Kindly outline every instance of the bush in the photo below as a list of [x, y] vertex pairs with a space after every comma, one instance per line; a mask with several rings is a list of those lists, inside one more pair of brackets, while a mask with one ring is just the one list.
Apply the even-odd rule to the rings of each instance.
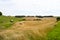
[[2, 14], [2, 12], [0, 12], [0, 17]]
[[16, 16], [14, 17], [21, 18], [26, 17], [24, 16]]
[[42, 18], [43, 18], [43, 16], [37, 16], [35, 17]]
[[42, 16], [45, 17], [55, 17], [53, 16]]
[[60, 21], [60, 17], [57, 17], [57, 21]]

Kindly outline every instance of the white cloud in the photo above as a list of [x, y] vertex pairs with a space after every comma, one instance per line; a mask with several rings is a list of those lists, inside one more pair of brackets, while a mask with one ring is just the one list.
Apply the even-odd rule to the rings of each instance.
[[[4, 1], [0, 0], [0, 10], [6, 13], [3, 14], [7, 15], [5, 14], [9, 15], [60, 15], [59, 12], [60, 14], [60, 0], [4, 0], [6, 1], [2, 0]], [[58, 10], [58, 11], [57, 12], [57, 10]], [[10, 14], [8, 14], [8, 13], [9, 13]]]

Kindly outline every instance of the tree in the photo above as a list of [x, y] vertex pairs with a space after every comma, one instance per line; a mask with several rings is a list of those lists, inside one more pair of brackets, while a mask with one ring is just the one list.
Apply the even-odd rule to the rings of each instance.
[[37, 16], [35, 17], [42, 18], [43, 18], [43, 16]]
[[57, 21], [60, 21], [60, 17], [57, 17]]
[[2, 12], [0, 12], [0, 17], [2, 14]]
[[16, 16], [14, 17], [21, 18], [26, 17], [23, 15], [21, 16]]

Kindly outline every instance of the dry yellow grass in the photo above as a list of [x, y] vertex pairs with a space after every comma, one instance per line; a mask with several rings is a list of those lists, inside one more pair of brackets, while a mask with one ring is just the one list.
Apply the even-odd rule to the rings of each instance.
[[[42, 21], [26, 21], [18, 22], [13, 25], [12, 26], [10, 29], [0, 32], [0, 37], [4, 40], [31, 40], [27, 37], [32, 36], [34, 38], [36, 38], [35, 35], [37, 36], [37, 35], [41, 37], [46, 37], [48, 31], [52, 29], [56, 22], [56, 18], [43, 18]], [[38, 39], [34, 39], [32, 40], [36, 40]]]

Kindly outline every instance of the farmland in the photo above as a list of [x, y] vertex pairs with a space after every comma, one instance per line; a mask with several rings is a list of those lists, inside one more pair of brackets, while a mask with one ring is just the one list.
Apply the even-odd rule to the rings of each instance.
[[[30, 18], [28, 17], [28, 18], [26, 18], [26, 21], [23, 20], [23, 18], [16, 18], [16, 17], [12, 17], [12, 16], [0, 16], [0, 40], [60, 40], [60, 35], [59, 34], [60, 34], [60, 22], [58, 21], [58, 22], [56, 22], [57, 19], [55, 17], [53, 18], [53, 17], [49, 17], [49, 18], [48, 17], [47, 18], [46, 17], [45, 18], [42, 18], [42, 20], [39, 21], [36, 21], [36, 20], [34, 21], [34, 20], [32, 20], [32, 19], [34, 19], [34, 17], [31, 18], [31, 17]], [[10, 21], [13, 20], [13, 22]], [[35, 18], [36, 19], [36, 18]], [[31, 19], [31, 20], [30, 20]]]

